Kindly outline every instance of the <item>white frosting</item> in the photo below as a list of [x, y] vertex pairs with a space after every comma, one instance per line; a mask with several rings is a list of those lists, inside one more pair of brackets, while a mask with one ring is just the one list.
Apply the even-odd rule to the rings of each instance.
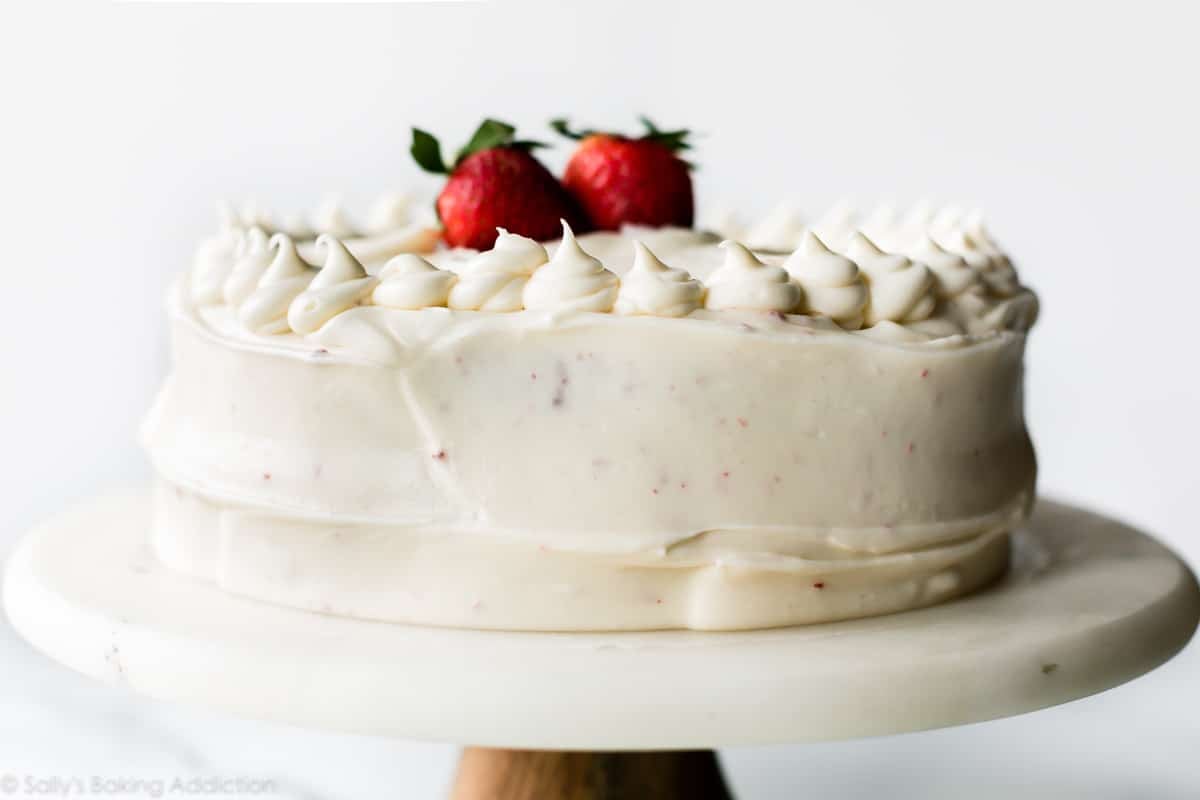
[[882, 241], [887, 231], [894, 229], [899, 222], [900, 215], [896, 206], [891, 203], [882, 203], [874, 208], [863, 220], [859, 226], [860, 230], [877, 243]]
[[[310, 334], [262, 337], [240, 326], [227, 306], [197, 306], [172, 302], [174, 365], [144, 430], [147, 449], [168, 490], [153, 526], [153, 549], [167, 564], [246, 596], [327, 613], [429, 624], [538, 629], [752, 628], [903, 610], [945, 598], [933, 585], [975, 586], [1003, 568], [1003, 533], [1018, 523], [1032, 495], [1034, 460], [1021, 415], [1023, 334], [1005, 331], [935, 340], [911, 324], [881, 323], [870, 331], [849, 334], [824, 318], [701, 309], [684, 318], [531, 312], [403, 311], [373, 306], [349, 308]], [[321, 283], [365, 280], [331, 244]], [[375, 357], [385, 339], [395, 357]], [[875, 340], [887, 331], [908, 341]]]
[[223, 287], [233, 267], [234, 262], [242, 246], [244, 234], [240, 228], [227, 224], [219, 233], [203, 241], [194, 257], [190, 280], [192, 301], [203, 305], [223, 302]]
[[360, 235], [358, 231], [348, 218], [339, 199], [331, 196], [321, 203], [313, 217], [313, 226], [318, 234], [326, 234], [342, 240], [356, 238]]
[[750, 227], [745, 236], [745, 240], [752, 248], [785, 252], [794, 249], [798, 244], [805, 229], [804, 217], [792, 203], [782, 203], [773, 209], [757, 223]]
[[[803, 233], [815, 232], [821, 238], [822, 242], [837, 247], [843, 246], [857, 229], [856, 222], [858, 215], [854, 205], [848, 200], [841, 200], [836, 203], [812, 226], [811, 230]], [[802, 244], [804, 236], [800, 237]]]
[[619, 279], [598, 260], [583, 250], [565, 219], [562, 223], [563, 236], [552, 258], [534, 272], [523, 289], [523, 303], [525, 308], [532, 310], [606, 312], [612, 310], [618, 293]]
[[[435, 250], [437, 229], [412, 225], [339, 243], [366, 274], [389, 278], [369, 297], [358, 297], [358, 284], [327, 292], [339, 302], [318, 304], [320, 310], [351, 308], [363, 301], [404, 310], [445, 305], [453, 309], [513, 312], [525, 310], [617, 312], [623, 315], [694, 316], [698, 305], [713, 313], [768, 311], [807, 315], [851, 331], [891, 321], [915, 330], [920, 341], [1024, 328], [1036, 318], [1037, 299], [1020, 286], [1010, 260], [985, 232], [978, 215], [920, 207], [899, 224], [894, 211], [884, 206], [865, 224], [901, 245], [888, 253], [860, 231], [846, 238], [844, 246], [832, 247], [814, 230], [801, 232], [797, 249], [786, 258], [773, 252], [757, 255], [736, 243], [715, 247], [712, 235], [686, 229], [627, 228], [621, 232], [597, 232], [543, 244], [502, 231], [491, 251]], [[204, 307], [225, 301], [249, 329], [262, 334], [285, 333], [291, 328], [281, 308], [303, 291], [311, 270], [305, 263], [321, 260], [316, 241], [269, 245], [263, 228], [241, 229], [240, 217], [230, 217], [220, 232], [198, 248], [188, 282], [190, 300]], [[404, 222], [403, 200], [391, 195], [376, 218], [380, 228]], [[844, 209], [827, 214], [822, 225], [831, 230], [848, 226], [855, 215]], [[403, 258], [387, 269], [387, 258], [423, 251], [429, 261]], [[668, 267], [655, 254], [665, 253], [685, 270]]]
[[883, 321], [906, 323], [927, 319], [936, 307], [936, 283], [930, 269], [926, 265], [916, 263], [904, 255], [885, 253], [859, 231], [851, 237], [845, 254], [856, 262], [869, 281], [870, 296], [864, 315], [864, 322], [868, 327]]
[[1019, 291], [1020, 287], [1017, 275], [1008, 256], [993, 243], [988, 238], [980, 220], [974, 219], [969, 223], [970, 229], [959, 228], [943, 232], [940, 240], [948, 250], [960, 255], [979, 272], [980, 276], [991, 292], [1002, 297], [1011, 297]]
[[295, 241], [309, 240], [315, 238], [318, 232], [311, 226], [305, 215], [296, 213], [285, 216], [275, 227], [276, 231], [285, 233]]
[[291, 238], [285, 234], [278, 233], [270, 238], [270, 246], [276, 255], [260, 279], [257, 287], [238, 308], [238, 318], [249, 330], [265, 334], [282, 333], [290, 330], [287, 319], [289, 308], [294, 299], [307, 289], [318, 273], [316, 269], [300, 257]]
[[687, 271], [669, 267], [659, 260], [642, 241], [636, 240], [633, 245], [635, 252], [633, 267], [623, 276], [614, 309], [617, 314], [674, 317], [685, 316], [702, 305], [705, 289], [701, 282], [691, 277]]
[[453, 272], [439, 269], [418, 255], [412, 254], [403, 254], [390, 259], [379, 275], [381, 281], [372, 295], [374, 304], [385, 307], [413, 310], [428, 307], [445, 306], [457, 277]]
[[264, 232], [273, 228], [271, 216], [256, 200], [250, 199], [239, 208], [229, 205], [225, 206], [224, 213], [226, 222], [234, 225], [244, 230], [248, 230], [255, 227], [263, 228]]
[[273, 258], [269, 245], [269, 239], [263, 228], [253, 227], [248, 230], [242, 238], [241, 245], [231, 269], [222, 287], [222, 295], [226, 304], [237, 307], [253, 292]]
[[971, 267], [962, 256], [945, 250], [930, 235], [924, 235], [916, 248], [909, 252], [911, 256], [929, 267], [936, 279], [938, 297], [951, 298], [974, 289], [982, 289], [982, 282], [977, 271]]
[[408, 197], [404, 194], [392, 192], [380, 196], [372, 205], [366, 217], [365, 231], [369, 234], [382, 234], [406, 227], [410, 224], [410, 203]]
[[[677, 227], [652, 228], [638, 225], [624, 225], [620, 231], [594, 231], [574, 237], [587, 253], [600, 260], [609, 269], [622, 276], [631, 269], [635, 257], [634, 242], [641, 241], [659, 257], [673, 264], [675, 258], [686, 254], [690, 257], [696, 253], [713, 249], [707, 246], [719, 242], [720, 238], [709, 232]], [[546, 249], [552, 256], [558, 246], [558, 242], [546, 242]], [[697, 271], [689, 266], [689, 273], [699, 276]]]
[[367, 274], [363, 266], [346, 248], [341, 241], [324, 233], [317, 240], [318, 247], [325, 250], [326, 258], [319, 272], [312, 280], [306, 290], [295, 298], [288, 309], [287, 320], [293, 331], [302, 334], [314, 332], [335, 316], [360, 304], [369, 297], [378, 283], [378, 279]]
[[788, 313], [797, 308], [802, 298], [802, 289], [791, 281], [787, 271], [780, 267], [765, 264], [741, 244], [727, 240], [719, 245], [726, 250], [725, 262], [709, 278], [705, 307], [714, 310], [736, 309]]
[[937, 208], [929, 198], [923, 198], [914, 204], [900, 222], [901, 226], [905, 227], [911, 230], [925, 230], [930, 226], [938, 212]]
[[459, 273], [459, 280], [449, 293], [448, 304], [450, 308], [489, 311], [515, 311], [523, 308], [522, 292], [535, 269], [548, 262], [548, 255], [544, 247], [531, 239], [501, 230], [492, 249], [478, 254], [468, 260]]
[[861, 326], [869, 296], [868, 290], [857, 265], [850, 259], [832, 252], [816, 234], [810, 231], [805, 233], [799, 248], [785, 261], [784, 267], [805, 291], [801, 310], [809, 314], [829, 317], [846, 329], [854, 330]]

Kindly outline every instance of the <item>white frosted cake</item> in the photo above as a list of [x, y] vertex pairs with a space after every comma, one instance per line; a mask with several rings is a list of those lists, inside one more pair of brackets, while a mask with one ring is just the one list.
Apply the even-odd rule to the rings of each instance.
[[329, 615], [414, 624], [519, 630], [743, 629], [804, 624], [901, 611], [946, 600], [984, 586], [1007, 568], [1010, 531], [1030, 512], [1036, 461], [1023, 421], [1023, 350], [1038, 305], [976, 215], [918, 208], [906, 215], [833, 213], [811, 227], [777, 212], [742, 236], [695, 230], [687, 130], [663, 130], [644, 118], [642, 136], [572, 129], [566, 119], [550, 123], [577, 146], [558, 179], [533, 154], [541, 143], [517, 138], [513, 126], [488, 118], [448, 164], [435, 137], [414, 127], [411, 154], [423, 169], [445, 176], [433, 222], [410, 221], [404, 201], [386, 197], [359, 227], [329, 204], [308, 223], [230, 212], [170, 294], [174, 366], [143, 428], [144, 443], [159, 477], [151, 547], [163, 564], [245, 597]]
[[324, 614], [421, 624], [522, 630], [737, 629], [810, 623], [898, 611], [946, 600], [985, 585], [1007, 567], [1009, 531], [1025, 517], [1034, 497], [1035, 460], [1022, 415], [1022, 355], [1038, 305], [976, 218], [945, 215], [898, 221], [880, 218], [797, 232], [794, 253], [757, 251], [694, 230], [629, 228], [543, 243], [504, 232], [486, 252], [445, 248], [428, 226], [384, 225], [368, 236], [342, 228], [293, 238], [260, 220], [229, 219], [170, 294], [174, 366], [144, 427], [144, 442], [160, 478], [152, 545], [161, 562], [243, 596]]

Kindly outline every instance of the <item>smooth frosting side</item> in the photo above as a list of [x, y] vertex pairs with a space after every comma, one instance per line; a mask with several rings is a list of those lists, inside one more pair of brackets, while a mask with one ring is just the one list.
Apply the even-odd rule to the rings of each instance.
[[[851, 529], [974, 517], [1003, 505], [1027, 490], [1034, 463], [1020, 415], [1022, 335], [1014, 332], [899, 344], [814, 325], [808, 318], [747, 313], [724, 320], [703, 309], [683, 318], [576, 313], [550, 318], [539, 312], [492, 314], [437, 308], [401, 312], [369, 305], [351, 309], [311, 335], [252, 336], [222, 307], [201, 307], [172, 304], [177, 363], [147, 430], [147, 444], [160, 471], [180, 484], [278, 508], [317, 510], [396, 523], [412, 520], [552, 532], [565, 536], [594, 525], [607, 544], [665, 542], [715, 527], [829, 525]], [[614, 504], [612, 498], [644, 495], [657, 502]], [[507, 454], [503, 476], [488, 469], [498, 453]], [[580, 485], [595, 487], [594, 503], [577, 497]], [[540, 486], [536, 503], [520, 486]], [[768, 394], [745, 391], [747, 386], [771, 386]], [[365, 341], [378, 348], [363, 358]]]

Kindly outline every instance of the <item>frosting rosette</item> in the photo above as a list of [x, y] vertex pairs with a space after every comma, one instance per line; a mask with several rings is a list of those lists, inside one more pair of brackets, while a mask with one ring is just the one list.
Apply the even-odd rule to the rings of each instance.
[[866, 275], [869, 281], [870, 297], [866, 307], [864, 322], [868, 327], [884, 321], [905, 323], [921, 321], [931, 316], [936, 306], [936, 283], [932, 272], [927, 266], [915, 262], [903, 254], [886, 254], [861, 232], [856, 232], [849, 241], [846, 253]]
[[544, 247], [534, 240], [499, 229], [499, 234], [491, 250], [479, 253], [466, 262], [448, 296], [449, 308], [488, 311], [516, 311], [523, 308], [522, 292], [535, 269], [548, 262], [548, 255]]
[[861, 327], [869, 295], [867, 287], [855, 262], [830, 250], [814, 232], [806, 231], [798, 248], [782, 265], [802, 288], [804, 293], [801, 309], [804, 313], [831, 318], [842, 328], [852, 330]]
[[982, 289], [982, 284], [978, 273], [963, 256], [946, 250], [929, 235], [925, 235], [909, 255], [929, 267], [935, 277], [938, 297], [952, 298], [974, 289]]
[[314, 332], [335, 316], [360, 304], [369, 297], [378, 283], [378, 278], [369, 276], [361, 263], [354, 257], [339, 239], [323, 233], [317, 240], [318, 247], [326, 252], [326, 258], [319, 272], [312, 280], [307, 289], [296, 297], [289, 306], [287, 320], [293, 331], [302, 334]]
[[675, 317], [685, 316], [701, 306], [705, 290], [703, 284], [684, 270], [672, 268], [663, 263], [642, 241], [636, 240], [633, 245], [635, 253], [633, 265], [623, 278], [613, 311], [618, 314]]
[[403, 254], [390, 259], [380, 273], [380, 283], [375, 287], [372, 298], [375, 305], [392, 308], [413, 310], [422, 308], [445, 306], [457, 277], [453, 272], [439, 269], [416, 254]]
[[213, 304], [223, 301], [223, 286], [229, 275], [242, 245], [244, 233], [240, 228], [232, 224], [225, 224], [220, 232], [202, 242], [194, 257], [192, 271], [190, 276], [191, 296], [196, 303], [203, 304]]
[[712, 310], [736, 309], [790, 313], [799, 306], [803, 293], [800, 287], [791, 281], [787, 271], [781, 267], [765, 264], [743, 245], [727, 239], [719, 245], [726, 253], [724, 263], [709, 277], [705, 307]]
[[269, 247], [269, 238], [264, 230], [258, 226], [248, 229], [242, 238], [238, 254], [228, 275], [222, 286], [222, 296], [226, 304], [235, 307], [240, 305], [254, 290], [272, 260], [272, 254]]
[[619, 280], [616, 274], [606, 269], [602, 263], [582, 249], [565, 219], [562, 223], [563, 237], [553, 257], [535, 271], [523, 289], [523, 301], [525, 308], [532, 310], [606, 312], [612, 310], [618, 293]]
[[982, 279], [993, 293], [1002, 297], [1010, 297], [1018, 293], [1021, 289], [1018, 277], [1010, 259], [990, 238], [983, 224], [981, 217], [974, 215], [965, 220], [962, 228], [951, 231], [945, 235], [944, 243], [947, 248], [962, 255], [974, 265], [973, 259], [981, 259], [978, 266]]
[[291, 237], [280, 232], [271, 237], [269, 245], [275, 256], [259, 280], [258, 286], [238, 308], [238, 320], [249, 330], [265, 334], [286, 333], [290, 328], [287, 318], [289, 308], [294, 299], [307, 289], [317, 274], [317, 270], [301, 258]]

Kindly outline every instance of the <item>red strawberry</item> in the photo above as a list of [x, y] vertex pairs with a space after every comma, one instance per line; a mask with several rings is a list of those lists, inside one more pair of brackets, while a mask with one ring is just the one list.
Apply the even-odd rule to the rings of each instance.
[[550, 123], [557, 132], [582, 142], [567, 164], [562, 184], [573, 195], [596, 228], [616, 231], [624, 224], [691, 227], [693, 220], [693, 195], [689, 164], [676, 154], [689, 148], [686, 130], [662, 131], [643, 116], [647, 133], [639, 138], [588, 130], [573, 133], [564, 118]]
[[505, 123], [489, 119], [483, 122], [449, 167], [443, 161], [437, 140], [427, 132], [414, 127], [411, 153], [423, 170], [450, 175], [435, 204], [444, 229], [443, 236], [448, 245], [482, 250], [492, 247], [497, 237], [497, 227], [538, 240], [554, 239], [560, 235], [562, 218], [576, 230], [585, 230], [587, 226], [575, 202], [551, 173], [531, 155], [530, 151], [544, 144], [514, 139], [515, 128]]

